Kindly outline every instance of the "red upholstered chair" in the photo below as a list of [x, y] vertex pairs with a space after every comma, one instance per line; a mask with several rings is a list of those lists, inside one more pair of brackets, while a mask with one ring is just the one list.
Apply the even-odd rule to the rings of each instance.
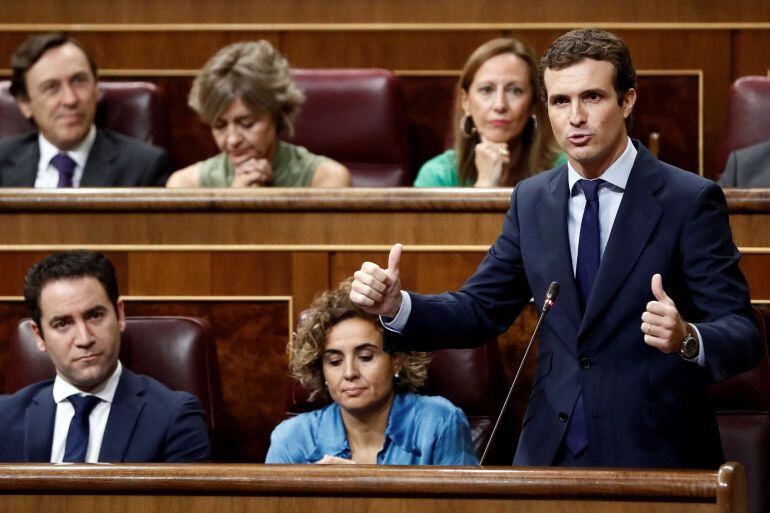
[[[153, 377], [172, 389], [190, 392], [199, 398], [205, 410], [210, 431], [216, 434], [216, 428], [222, 421], [222, 395], [215, 344], [208, 323], [202, 319], [182, 317], [159, 316], [155, 317], [127, 317], [127, 326], [122, 336], [120, 359], [125, 366], [135, 372]], [[29, 318], [23, 319], [11, 335], [5, 375], [5, 393], [12, 393], [27, 385], [55, 377], [55, 370], [47, 354], [37, 349]]]
[[724, 135], [719, 152], [717, 164], [717, 172], [721, 173], [724, 169], [728, 158], [731, 152], [770, 139], [770, 77], [756, 76], [748, 76], [737, 79], [729, 90], [728, 109]]
[[[163, 92], [159, 87], [147, 82], [99, 82], [102, 95], [97, 106], [96, 125], [166, 148], [170, 139], [169, 133], [168, 117], [165, 109]], [[34, 125], [23, 116], [9, 90], [10, 81], [0, 81], [0, 137], [7, 136], [34, 130]]]
[[[468, 418], [477, 455], [480, 459], [488, 441], [507, 390], [497, 340], [495, 339], [477, 348], [466, 349], [442, 350], [434, 352], [429, 371], [428, 381], [420, 393], [428, 395], [438, 395], [443, 396], [462, 409]], [[512, 415], [507, 415], [497, 433], [495, 441], [485, 464], [511, 465], [516, 442], [516, 434]], [[287, 400], [287, 417], [319, 408], [329, 403], [329, 401], [308, 402], [306, 392], [300, 383], [292, 379], [289, 388], [290, 394]]]
[[725, 455], [727, 461], [738, 461], [746, 467], [748, 480], [749, 512], [754, 513], [770, 512], [770, 431], [770, 357], [768, 352], [770, 337], [770, 306], [758, 306], [755, 310], [764, 348], [763, 359], [758, 367], [724, 382], [717, 383], [711, 387], [711, 397], [715, 408]]
[[287, 141], [307, 147], [311, 152], [332, 158], [344, 164], [351, 171], [353, 186], [366, 187], [387, 187], [407, 184], [410, 178], [409, 153], [403, 93], [400, 80], [389, 71], [381, 69], [295, 69], [292, 73], [296, 83], [306, 93], [306, 101], [295, 124], [295, 135]]

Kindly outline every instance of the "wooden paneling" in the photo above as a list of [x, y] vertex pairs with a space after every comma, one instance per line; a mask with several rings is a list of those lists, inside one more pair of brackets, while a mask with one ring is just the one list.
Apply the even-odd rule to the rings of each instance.
[[736, 31], [733, 36], [732, 71], [732, 77], [739, 77], [752, 75], [767, 76], [770, 72], [770, 54], [767, 50], [770, 46], [770, 31]]
[[9, 2], [1, 12], [0, 23], [212, 23], [281, 23], [285, 24], [308, 23], [477, 23], [507, 24], [522, 23], [560, 23], [571, 22], [592, 26], [603, 23], [646, 23], [679, 22], [756, 23], [770, 20], [770, 7], [761, 0], [745, 0], [738, 2], [719, 0], [650, 0], [645, 3], [578, 0], [566, 4], [560, 0], [526, 1], [480, 0], [470, 3], [459, 0], [448, 0], [438, 3], [432, 0], [374, 0], [363, 3], [349, 0], [285, 0], [281, 2], [238, 0], [168, 0], [161, 2], [150, 0], [114, 0], [108, 3], [97, 0], [39, 0], [33, 3]]

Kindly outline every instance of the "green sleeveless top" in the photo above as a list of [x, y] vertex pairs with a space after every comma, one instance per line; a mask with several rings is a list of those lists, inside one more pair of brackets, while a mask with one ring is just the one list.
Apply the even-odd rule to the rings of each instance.
[[[290, 144], [278, 140], [275, 153], [271, 163], [273, 175], [272, 187], [310, 187], [316, 168], [328, 158], [313, 154], [303, 147]], [[229, 187], [235, 176], [235, 167], [225, 153], [221, 153], [213, 157], [200, 162], [198, 176], [200, 187]]]
[[[459, 180], [458, 165], [455, 151], [450, 149], [428, 161], [420, 168], [417, 178], [414, 183], [414, 187], [461, 187]], [[567, 159], [565, 153], [559, 153], [554, 160], [553, 165], [555, 167], [566, 163]], [[474, 183], [471, 179], [461, 186], [466, 187], [473, 187]]]

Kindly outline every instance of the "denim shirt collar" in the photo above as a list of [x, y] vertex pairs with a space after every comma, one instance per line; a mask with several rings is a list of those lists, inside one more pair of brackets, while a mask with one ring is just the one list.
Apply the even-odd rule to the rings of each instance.
[[[382, 463], [384, 454], [389, 451], [391, 443], [402, 451], [419, 456], [420, 451], [416, 446], [414, 441], [415, 409], [415, 395], [410, 393], [399, 394], [397, 393], [394, 398], [393, 404], [389, 413], [388, 422], [385, 432], [384, 446], [378, 454], [378, 463]], [[319, 424], [319, 432], [324, 433], [324, 437], [319, 437], [313, 450], [309, 456], [309, 460], [315, 462], [328, 455], [347, 459], [351, 459], [351, 452], [339, 406], [336, 402], [322, 412]]]

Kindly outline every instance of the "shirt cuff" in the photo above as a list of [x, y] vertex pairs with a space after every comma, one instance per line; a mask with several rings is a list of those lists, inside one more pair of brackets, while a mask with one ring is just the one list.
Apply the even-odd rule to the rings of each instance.
[[379, 317], [381, 324], [390, 331], [400, 334], [402, 333], [408, 320], [411, 310], [411, 300], [410, 295], [404, 290], [400, 291], [402, 300], [400, 308], [395, 317], [391, 318], [381, 316]]

